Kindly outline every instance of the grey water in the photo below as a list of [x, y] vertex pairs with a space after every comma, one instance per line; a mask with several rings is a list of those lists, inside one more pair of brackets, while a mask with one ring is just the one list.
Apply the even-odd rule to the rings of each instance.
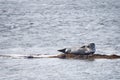
[[[33, 54], [59, 54], [56, 49], [60, 49], [66, 47], [78, 46], [87, 43], [94, 42], [96, 45], [96, 53], [103, 54], [116, 54], [120, 55], [120, 1], [118, 0], [0, 0], [0, 54], [27, 54], [25, 55]], [[114, 60], [105, 60], [107, 59], [95, 60], [89, 61], [89, 60], [59, 59], [50, 59], [46, 58], [42, 59], [18, 59], [4, 58], [0, 58], [0, 80], [120, 80], [120, 59]]]

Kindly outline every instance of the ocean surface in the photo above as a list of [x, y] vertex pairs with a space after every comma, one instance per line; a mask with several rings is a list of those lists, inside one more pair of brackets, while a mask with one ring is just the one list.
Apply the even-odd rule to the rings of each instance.
[[[93, 42], [96, 44], [96, 53], [103, 54], [116, 54], [120, 55], [120, 0], [0, 0], [0, 55], [8, 54], [11, 55], [16, 54], [14, 55], [19, 55], [42, 54], [60, 54], [56, 51], [61, 48], [77, 46]], [[112, 60], [103, 59], [97, 60], [85, 60], [63, 59], [51, 59], [47, 58], [37, 59], [19, 59], [6, 58], [0, 57], [0, 80], [120, 80], [120, 59]]]

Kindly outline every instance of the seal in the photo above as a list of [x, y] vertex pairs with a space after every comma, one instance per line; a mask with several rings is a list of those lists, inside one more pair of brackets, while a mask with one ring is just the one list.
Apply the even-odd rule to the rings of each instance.
[[85, 55], [94, 54], [96, 50], [95, 47], [95, 43], [90, 43], [87, 45], [83, 45], [82, 47], [70, 48], [66, 48], [58, 50], [60, 52], [67, 54], [72, 54], [81, 55]]

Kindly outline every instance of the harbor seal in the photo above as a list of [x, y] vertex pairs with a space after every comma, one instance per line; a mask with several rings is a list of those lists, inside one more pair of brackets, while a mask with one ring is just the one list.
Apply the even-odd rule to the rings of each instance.
[[95, 43], [90, 43], [90, 44], [82, 46], [83, 47], [70, 48], [66, 48], [58, 50], [60, 52], [67, 54], [72, 54], [81, 55], [85, 55], [94, 54], [96, 50], [95, 47]]

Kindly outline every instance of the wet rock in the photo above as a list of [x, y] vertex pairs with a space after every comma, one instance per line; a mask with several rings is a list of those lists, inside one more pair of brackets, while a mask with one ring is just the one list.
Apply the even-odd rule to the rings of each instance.
[[76, 59], [116, 59], [120, 58], [120, 56], [119, 55], [115, 55], [115, 54], [110, 55], [96, 54], [86, 55], [82, 55], [68, 54], [61, 54], [55, 57], [58, 57], [56, 58], [67, 59], [71, 58]]

